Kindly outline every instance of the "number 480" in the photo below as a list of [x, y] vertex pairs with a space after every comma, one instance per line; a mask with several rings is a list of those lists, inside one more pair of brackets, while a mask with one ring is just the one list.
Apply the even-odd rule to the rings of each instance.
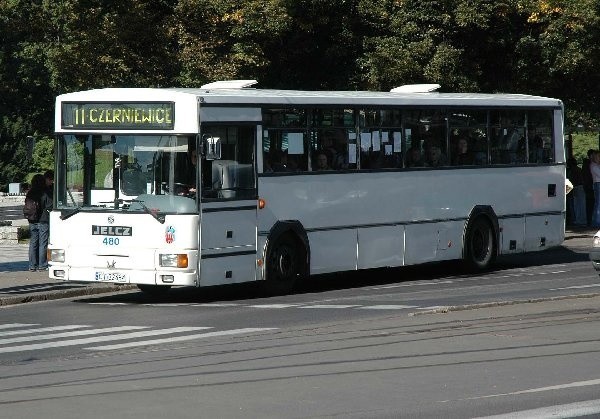
[[111, 237], [105, 237], [103, 240], [103, 244], [108, 246], [119, 245], [119, 238]]

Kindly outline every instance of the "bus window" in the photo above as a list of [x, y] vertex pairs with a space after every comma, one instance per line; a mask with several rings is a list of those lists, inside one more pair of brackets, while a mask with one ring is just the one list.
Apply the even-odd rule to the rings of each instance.
[[350, 109], [322, 109], [316, 108], [313, 113], [313, 118], [312, 147], [313, 153], [311, 157], [312, 166], [312, 170], [347, 170], [356, 168], [356, 143], [354, 110]]
[[252, 126], [202, 126], [202, 136], [210, 136], [221, 139], [221, 160], [202, 160], [202, 197], [206, 199], [214, 198], [223, 199], [251, 199], [256, 197], [256, 190], [254, 156], [256, 127]]
[[528, 111], [528, 121], [527, 125], [528, 131], [528, 140], [529, 162], [538, 164], [543, 163], [552, 163], [554, 160], [554, 145], [552, 139], [552, 111]]
[[450, 140], [450, 146], [449, 155], [451, 164], [459, 166], [466, 165], [483, 165], [487, 164], [488, 151], [487, 136], [487, 112], [479, 110], [452, 110], [449, 114]]
[[441, 111], [437, 110], [414, 110], [405, 112], [404, 117], [404, 133], [407, 150], [412, 148], [411, 153], [416, 155], [418, 151], [422, 159], [424, 166], [431, 167], [438, 167], [448, 165], [447, 135], [447, 127], [445, 114]]
[[490, 111], [490, 125], [491, 133], [490, 144], [491, 164], [522, 164], [527, 162], [525, 139], [525, 111]]
[[306, 110], [302, 109], [265, 109], [263, 112], [263, 173], [278, 172], [296, 172], [308, 170], [308, 155], [309, 150], [307, 146], [306, 129], [307, 124], [306, 117]]

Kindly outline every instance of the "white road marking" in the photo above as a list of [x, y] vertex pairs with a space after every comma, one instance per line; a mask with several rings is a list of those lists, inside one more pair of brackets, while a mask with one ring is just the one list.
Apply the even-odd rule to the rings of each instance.
[[571, 286], [567, 287], [555, 288], [549, 289], [552, 291], [563, 290], [574, 289], [578, 289], [591, 288], [600, 287], [600, 284], [589, 284], [585, 285]]
[[39, 324], [26, 324], [15, 323], [11, 324], [6, 324], [0, 325], [0, 329], [7, 329], [23, 327], [32, 326], [39, 326]]
[[417, 308], [419, 306], [407, 305], [370, 305], [372, 306], [367, 306], [357, 307], [357, 309], [362, 309], [381, 310], [396, 310], [413, 308]]
[[95, 329], [90, 329], [67, 332], [41, 335], [13, 337], [15, 338], [0, 339], [0, 345], [4, 345], [23, 342], [68, 338], [78, 336], [96, 335], [101, 334], [119, 332], [137, 330], [146, 329], [149, 327], [141, 326], [121, 326], [119, 327], [115, 327]]
[[298, 308], [307, 309], [338, 309], [361, 307], [361, 305], [333, 305], [321, 304], [319, 305], [301, 306]]
[[447, 308], [449, 306], [430, 306], [426, 307], [415, 307], [419, 310], [434, 310]]
[[167, 338], [142, 341], [131, 342], [120, 344], [91, 347], [83, 348], [87, 350], [97, 350], [101, 351], [108, 350], [115, 350], [150, 345], [168, 343], [178, 342], [201, 339], [212, 337], [225, 336], [229, 335], [249, 333], [274, 330], [278, 328], [243, 328], [241, 329], [237, 329], [222, 331], [188, 335]]
[[295, 307], [298, 305], [296, 304], [266, 304], [262, 305], [252, 305], [246, 306], [252, 308], [271, 309], [275, 309], [288, 308]]
[[451, 280], [445, 280], [443, 281], [438, 281], [424, 282], [404, 284], [398, 284], [385, 286], [375, 287], [371, 287], [366, 290], [383, 290], [388, 289], [408, 287], [423, 286], [431, 285], [446, 284], [451, 284], [455, 282]]
[[235, 307], [240, 306], [240, 304], [232, 303], [201, 303], [199, 304], [193, 303], [190, 305], [198, 307], [217, 307], [215, 308], [224, 307]]
[[80, 325], [67, 325], [63, 326], [59, 326], [49, 327], [30, 329], [21, 330], [1, 331], [0, 334], [0, 338], [4, 336], [8, 336], [23, 335], [44, 332], [67, 330], [86, 328], [92, 326]]
[[172, 334], [207, 329], [207, 327], [177, 327], [173, 328], [127, 333], [115, 335], [109, 335], [93, 337], [81, 339], [64, 340], [37, 344], [24, 345], [16, 346], [0, 347], [0, 353], [6, 353], [36, 350], [61, 347], [92, 344], [100, 342], [144, 338], [150, 336], [154, 336]]
[[555, 419], [570, 418], [595, 415], [600, 413], [600, 400], [588, 400], [590, 401], [579, 402], [567, 404], [550, 406], [541, 408], [514, 412], [504, 414], [475, 418], [476, 419], [538, 419], [557, 418]]
[[600, 385], [600, 379], [596, 379], [592, 380], [582, 381], [558, 385], [536, 388], [529, 389], [512, 392], [495, 394], [490, 395], [467, 398], [462, 400], [473, 400], [508, 396], [535, 393], [573, 388]]

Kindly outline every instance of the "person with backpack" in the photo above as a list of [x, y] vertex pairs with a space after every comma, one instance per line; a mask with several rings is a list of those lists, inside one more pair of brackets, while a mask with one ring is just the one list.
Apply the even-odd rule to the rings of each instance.
[[37, 174], [33, 176], [30, 189], [26, 195], [23, 213], [29, 224], [30, 233], [29, 254], [29, 271], [48, 270], [47, 252], [49, 231], [49, 212], [52, 208], [52, 199], [48, 196], [45, 178], [42, 174]]

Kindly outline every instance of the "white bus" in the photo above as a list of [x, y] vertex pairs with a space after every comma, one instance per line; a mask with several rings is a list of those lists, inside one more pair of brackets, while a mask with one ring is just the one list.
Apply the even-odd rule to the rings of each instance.
[[561, 244], [564, 237], [565, 201], [565, 168], [562, 102], [556, 99], [515, 94], [437, 93], [435, 85], [402, 86], [389, 92], [286, 91], [249, 88], [255, 81], [214, 82], [201, 88], [111, 88], [64, 94], [56, 99], [56, 165], [54, 206], [49, 243], [50, 277], [58, 280], [134, 284], [148, 293], [159, 293], [173, 286], [208, 286], [260, 280], [271, 293], [288, 293], [298, 280], [316, 274], [460, 259], [475, 268], [487, 268], [498, 255], [536, 251]]

